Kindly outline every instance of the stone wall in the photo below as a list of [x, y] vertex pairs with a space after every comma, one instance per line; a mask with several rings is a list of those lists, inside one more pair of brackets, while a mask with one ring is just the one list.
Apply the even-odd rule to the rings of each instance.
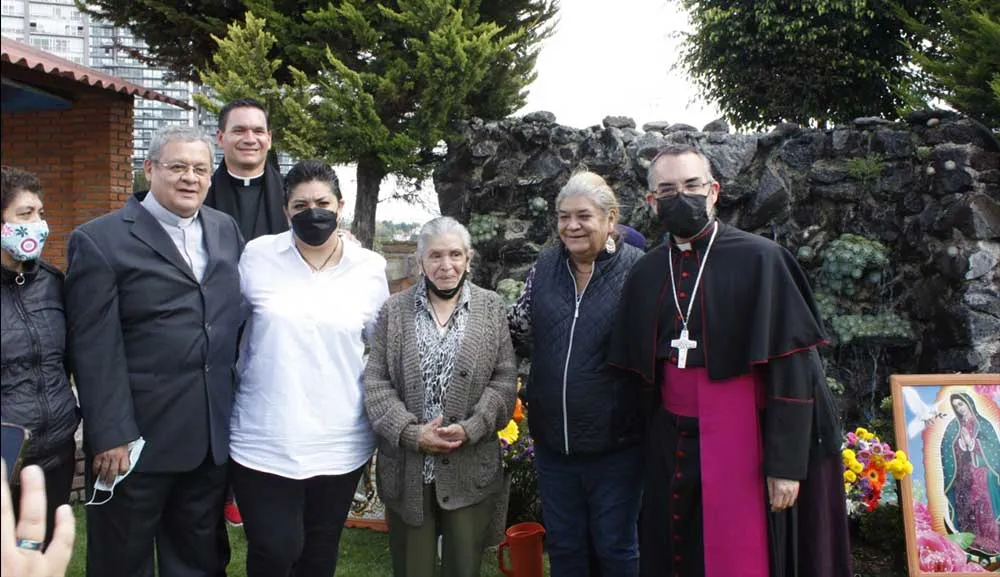
[[644, 200], [648, 162], [665, 142], [692, 143], [704, 150], [722, 187], [718, 214], [726, 222], [771, 238], [795, 254], [812, 279], [833, 343], [824, 352], [833, 385], [848, 388], [860, 400], [857, 409], [869, 416], [886, 391], [889, 373], [1000, 372], [1000, 146], [990, 131], [968, 119], [940, 112], [915, 113], [899, 123], [866, 117], [825, 132], [784, 123], [766, 134], [732, 134], [723, 122], [714, 122], [700, 130], [688, 125], [652, 121], [638, 130], [630, 117], [607, 117], [601, 125], [578, 129], [557, 124], [551, 112], [538, 112], [492, 123], [474, 119], [461, 125], [461, 139], [450, 145], [446, 160], [434, 175], [442, 212], [468, 223], [477, 250], [474, 281], [513, 297], [540, 250], [555, 238], [554, 197], [573, 171], [586, 167], [603, 175], [620, 197], [623, 222], [641, 230], [654, 245], [661, 235]]

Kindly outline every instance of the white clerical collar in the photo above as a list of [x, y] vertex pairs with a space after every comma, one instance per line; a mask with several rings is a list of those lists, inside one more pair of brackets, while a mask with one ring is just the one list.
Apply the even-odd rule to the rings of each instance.
[[265, 174], [263, 169], [259, 174], [249, 177], [245, 177], [237, 175], [233, 173], [227, 168], [227, 172], [233, 179], [238, 181], [242, 181], [243, 186], [250, 186], [252, 180], [260, 178]]
[[161, 223], [180, 228], [185, 228], [191, 224], [198, 216], [198, 210], [192, 217], [181, 217], [173, 213], [164, 207], [159, 202], [151, 191], [146, 194], [141, 203], [144, 208]]

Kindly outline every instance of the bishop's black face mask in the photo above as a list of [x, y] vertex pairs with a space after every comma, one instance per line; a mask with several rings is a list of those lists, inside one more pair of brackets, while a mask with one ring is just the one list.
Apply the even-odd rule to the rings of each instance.
[[425, 284], [426, 288], [440, 298], [445, 300], [449, 300], [456, 296], [461, 289], [467, 277], [467, 271], [465, 271], [454, 288], [444, 290], [439, 288], [432, 282], [428, 276], [424, 275]]
[[707, 209], [707, 197], [703, 195], [680, 193], [675, 196], [657, 199], [657, 214], [664, 231], [682, 239], [687, 239], [695, 236], [706, 228], [710, 220]]
[[337, 213], [328, 209], [316, 208], [309, 208], [298, 213], [291, 217], [291, 226], [296, 236], [310, 246], [319, 246], [325, 243], [337, 228]]

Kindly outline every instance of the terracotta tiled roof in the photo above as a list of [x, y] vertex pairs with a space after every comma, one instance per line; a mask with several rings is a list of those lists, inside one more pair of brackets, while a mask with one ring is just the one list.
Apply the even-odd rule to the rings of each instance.
[[0, 37], [0, 62], [11, 64], [34, 70], [38, 70], [50, 75], [65, 77], [87, 85], [147, 99], [160, 101], [184, 108], [191, 108], [187, 103], [96, 70], [59, 57], [26, 44], [6, 37]]

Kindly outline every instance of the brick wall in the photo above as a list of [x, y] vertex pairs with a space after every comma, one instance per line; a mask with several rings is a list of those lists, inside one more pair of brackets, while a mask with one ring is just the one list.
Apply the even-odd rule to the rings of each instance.
[[[51, 231], [42, 258], [64, 270], [66, 263], [66, 243], [69, 234], [76, 226], [120, 207], [131, 192], [132, 167], [133, 97], [85, 85], [75, 81], [5, 64], [3, 77], [42, 88], [71, 100], [73, 106], [67, 110], [3, 113], [0, 119], [0, 147], [3, 163], [34, 172], [41, 179], [46, 216]], [[71, 503], [83, 498], [82, 430], [77, 430], [77, 461]]]
[[74, 106], [64, 110], [11, 113], [2, 113], [0, 133], [2, 137], [2, 163], [37, 173], [42, 183], [46, 216], [51, 231], [42, 257], [62, 269], [66, 264], [66, 242], [69, 234], [75, 226], [120, 207], [130, 194], [132, 173], [131, 165], [133, 112], [133, 97], [110, 91], [86, 86], [77, 82], [11, 66], [4, 69], [4, 75], [17, 81], [42, 87], [70, 98]]

